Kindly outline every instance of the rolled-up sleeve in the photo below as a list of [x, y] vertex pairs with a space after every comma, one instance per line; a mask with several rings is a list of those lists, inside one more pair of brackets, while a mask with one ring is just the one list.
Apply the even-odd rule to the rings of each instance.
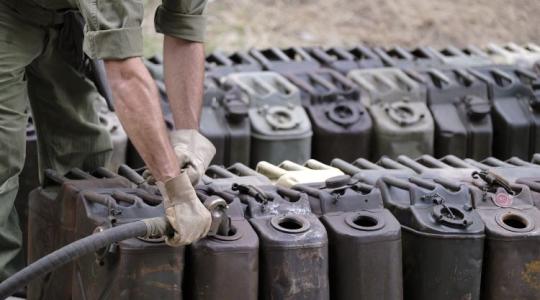
[[207, 1], [205, 0], [163, 0], [162, 5], [160, 5], [156, 11], [155, 18], [155, 27], [157, 32], [195, 42], [203, 42], [205, 38], [206, 26], [206, 15], [205, 17]]
[[86, 54], [92, 58], [101, 59], [121, 59], [143, 55], [143, 37], [141, 24], [143, 19], [144, 9], [142, 0], [101, 0], [97, 1], [79, 0], [79, 7], [86, 21], [85, 34], [83, 47]]

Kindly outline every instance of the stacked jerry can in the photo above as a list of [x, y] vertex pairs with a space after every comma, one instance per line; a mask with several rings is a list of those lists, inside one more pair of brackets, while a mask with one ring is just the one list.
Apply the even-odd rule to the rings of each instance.
[[300, 162], [307, 160], [311, 154], [312, 128], [305, 110], [301, 107], [300, 93], [298, 89], [282, 76], [273, 72], [247, 72], [228, 75], [223, 83], [236, 86], [240, 89], [243, 101], [249, 105], [248, 114], [251, 126], [251, 153], [250, 157], [251, 165], [263, 160], [267, 160], [271, 162], [277, 162], [287, 159]]
[[385, 207], [391, 211], [401, 224], [402, 232], [404, 295], [406, 299], [479, 299], [480, 295], [484, 248], [485, 228], [480, 216], [474, 207], [474, 203], [467, 186], [456, 182], [439, 179], [429, 180], [412, 177], [405, 179], [385, 175], [376, 183], [381, 192]]
[[[205, 86], [205, 101], [201, 112], [200, 129], [201, 133], [211, 141], [216, 148], [216, 154], [213, 159], [212, 164], [229, 165], [235, 162], [249, 163], [250, 151], [250, 125], [248, 115], [248, 103], [242, 101], [240, 92], [238, 88], [234, 86], [221, 85], [215, 78], [208, 77], [204, 80], [209, 84]], [[222, 92], [211, 99], [206, 92], [214, 88]]]
[[490, 156], [493, 137], [492, 124], [490, 114], [491, 106], [486, 85], [463, 69], [448, 69], [444, 70], [434, 69], [429, 69], [424, 71], [409, 71], [410, 76], [427, 86], [427, 94], [428, 104], [434, 119], [435, 127], [435, 134], [434, 153], [437, 158], [450, 154], [460, 157], [467, 157], [475, 159], [479, 159]]
[[[29, 227], [32, 238], [29, 250], [29, 261], [33, 261], [66, 244], [110, 227], [144, 218], [162, 215], [161, 198], [141, 188], [137, 188], [125, 178], [102, 169], [95, 173], [105, 177], [99, 178], [75, 169], [64, 177], [50, 171], [46, 172], [44, 187], [33, 192], [30, 197], [31, 219]], [[182, 296], [181, 286], [184, 260], [183, 256], [184, 248], [172, 248], [166, 245], [163, 240], [145, 240], [134, 238], [111, 245], [94, 253], [86, 255], [31, 284], [28, 291], [28, 299], [93, 299], [97, 298], [110, 299], [148, 299], [152, 297], [177, 298]], [[161, 282], [157, 286], [154, 282]]]
[[322, 69], [314, 71], [287, 75], [288, 79], [299, 88], [302, 96], [302, 102], [309, 116], [313, 130], [312, 149], [312, 158], [328, 163], [335, 156], [351, 159], [361, 156], [369, 157], [369, 145], [371, 137], [372, 123], [369, 115], [360, 100], [360, 91], [349, 79], [334, 71], [326, 69]]
[[416, 156], [433, 153], [434, 133], [434, 122], [426, 103], [426, 89], [397, 68], [382, 68], [378, 69], [355, 70], [350, 72], [348, 77], [359, 86], [362, 94], [362, 101], [370, 113], [372, 118], [374, 130], [374, 137], [372, 141], [372, 157], [376, 159], [384, 155], [395, 157], [400, 154], [406, 154], [412, 156]]
[[384, 66], [384, 65], [380, 58], [370, 49], [364, 46], [357, 46], [349, 49], [338, 47], [334, 47], [326, 49], [323, 49], [319, 47], [309, 48], [308, 50], [311, 55], [320, 62], [322, 66], [335, 70], [346, 76], [351, 71], [356, 69], [379, 68]]
[[449, 46], [439, 50], [435, 50], [434, 55], [438, 57], [442, 61], [444, 65], [446, 65], [458, 68], [471, 67], [477, 66], [488, 65], [492, 64], [492, 61], [486, 53], [475, 47], [469, 47], [464, 49], [460, 49], [454, 46]]
[[529, 159], [532, 154], [540, 150], [540, 138], [536, 138], [539, 134], [540, 130], [539, 110], [540, 106], [537, 98], [531, 86], [527, 84], [527, 80], [532, 80], [537, 77], [524, 70], [510, 66], [488, 66], [475, 68], [468, 70], [471, 74], [488, 85], [488, 89], [490, 100], [492, 104], [491, 116], [493, 123], [493, 154], [498, 158], [503, 159], [507, 159], [514, 156], [524, 159]]
[[422, 47], [410, 50], [400, 47], [396, 47], [387, 49], [379, 47], [373, 48], [373, 52], [380, 57], [385, 66], [405, 69], [409, 69], [439, 67], [443, 64], [442, 60], [434, 53], [437, 52], [429, 47]]
[[246, 52], [238, 52], [228, 55], [218, 51], [215, 51], [206, 57], [205, 65], [206, 77], [215, 77], [220, 78], [232, 73], [239, 72], [244, 72], [259, 71], [263, 69], [258, 62], [251, 56]]
[[267, 177], [270, 181], [279, 186], [290, 188], [298, 184], [304, 184], [322, 182], [329, 178], [344, 175], [344, 173], [338, 169], [321, 163], [312, 159], [305, 162], [303, 166], [290, 161], [284, 161], [278, 165], [274, 165], [264, 161], [258, 163], [257, 165], [256, 172], [263, 176]]
[[320, 67], [320, 63], [308, 53], [305, 49], [298, 47], [294, 47], [283, 49], [273, 47], [267, 49], [259, 50], [255, 49], [251, 49], [249, 53], [257, 60], [264, 70], [273, 71], [282, 74], [307, 72], [316, 70]]
[[487, 47], [486, 51], [495, 64], [502, 64], [515, 65], [515, 66], [527, 69], [533, 69], [534, 65], [540, 62], [540, 46], [531, 43], [523, 46], [518, 45], [514, 43], [509, 43], [505, 45], [489, 44]]

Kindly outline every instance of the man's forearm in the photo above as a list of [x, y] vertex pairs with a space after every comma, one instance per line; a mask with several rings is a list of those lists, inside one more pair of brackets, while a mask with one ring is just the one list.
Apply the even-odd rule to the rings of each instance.
[[167, 94], [177, 130], [178, 129], [198, 129], [203, 96], [204, 66], [205, 59], [204, 54], [204, 47], [202, 43], [193, 42], [187, 41], [173, 37], [165, 36], [164, 41], [164, 69]]
[[107, 75], [115, 101], [115, 106], [117, 114], [130, 139], [157, 180], [162, 181], [175, 177], [180, 173], [180, 169], [177, 158], [171, 146], [163, 117], [157, 89], [153, 80], [139, 57], [122, 60], [105, 60]]

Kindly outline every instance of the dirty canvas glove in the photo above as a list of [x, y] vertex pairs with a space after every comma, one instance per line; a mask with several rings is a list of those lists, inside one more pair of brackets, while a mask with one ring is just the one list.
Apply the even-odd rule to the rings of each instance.
[[203, 136], [196, 130], [191, 129], [180, 129], [170, 133], [171, 142], [179, 162], [181, 169], [185, 169], [193, 185], [197, 184], [200, 179], [205, 172], [216, 152], [215, 148], [211, 142]]
[[164, 199], [164, 205], [166, 216], [174, 230], [174, 235], [166, 238], [166, 243], [171, 246], [177, 247], [189, 244], [202, 238], [208, 233], [211, 225], [211, 214], [198, 198], [186, 172], [182, 172], [180, 175], [165, 182], [158, 182], [158, 187]]

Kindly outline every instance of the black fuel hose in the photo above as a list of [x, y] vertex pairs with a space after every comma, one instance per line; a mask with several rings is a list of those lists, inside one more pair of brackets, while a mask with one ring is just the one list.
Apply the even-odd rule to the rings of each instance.
[[54, 270], [86, 254], [96, 251], [113, 243], [131, 238], [140, 237], [150, 237], [161, 236], [170, 232], [171, 228], [165, 217], [158, 217], [133, 222], [121, 225], [98, 232], [67, 245], [41, 258], [0, 283], [0, 299], [4, 299], [10, 296], [33, 280]]

